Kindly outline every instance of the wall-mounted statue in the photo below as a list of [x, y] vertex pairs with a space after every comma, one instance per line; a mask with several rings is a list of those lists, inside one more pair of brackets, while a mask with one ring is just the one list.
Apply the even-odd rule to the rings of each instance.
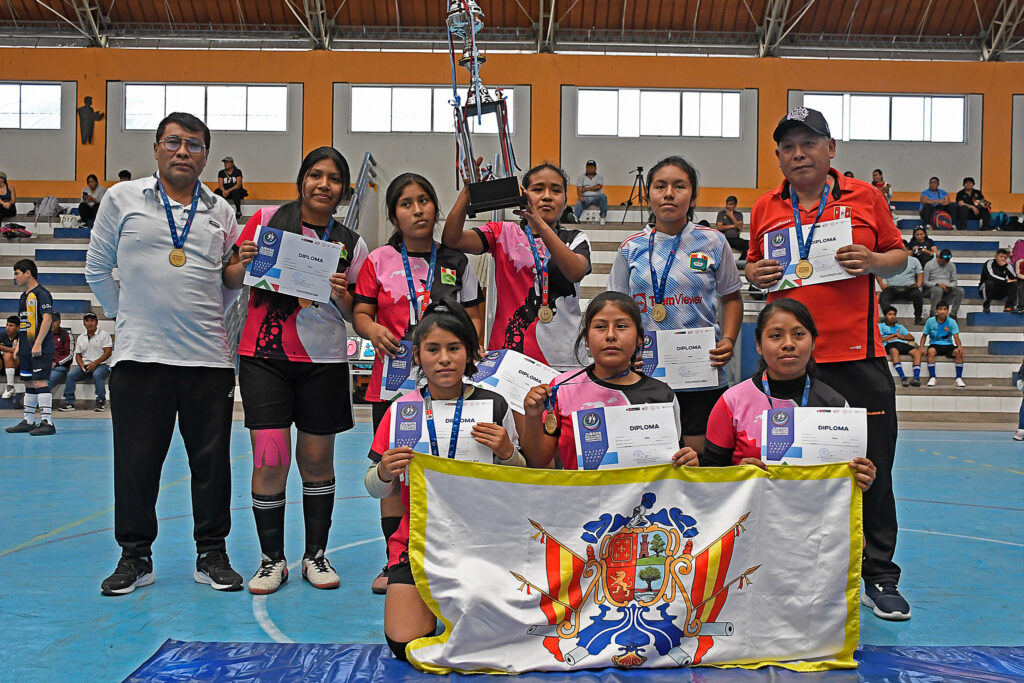
[[101, 120], [105, 115], [101, 112], [95, 111], [92, 107], [92, 97], [86, 96], [84, 99], [84, 105], [77, 109], [80, 124], [81, 140], [82, 144], [91, 144], [93, 136], [95, 122]]

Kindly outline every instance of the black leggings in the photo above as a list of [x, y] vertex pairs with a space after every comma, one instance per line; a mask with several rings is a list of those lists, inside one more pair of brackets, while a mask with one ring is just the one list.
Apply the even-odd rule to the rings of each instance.
[[[396, 659], [400, 661], [407, 662], [406, 648], [411, 641], [405, 642], [396, 641], [390, 638], [385, 633], [385, 638], [388, 645]], [[434, 636], [434, 631], [431, 631], [419, 637], [422, 638]]]

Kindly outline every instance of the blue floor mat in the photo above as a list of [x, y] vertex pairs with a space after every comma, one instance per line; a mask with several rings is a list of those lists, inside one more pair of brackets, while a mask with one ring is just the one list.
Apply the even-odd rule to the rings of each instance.
[[[158, 651], [126, 680], [133, 682], [172, 682], [201, 680], [264, 681], [296, 680], [365, 683], [378, 682], [399, 683], [419, 681], [450, 683], [482, 679], [488, 677], [455, 675], [437, 676], [421, 673], [396, 660], [385, 645], [344, 644], [213, 643], [167, 640]], [[629, 680], [657, 683], [681, 683], [713, 681], [798, 681], [802, 683], [894, 680], [902, 683], [960, 680], [985, 681], [1020, 681], [1024, 676], [1024, 647], [966, 647], [878, 646], [864, 645], [855, 652], [859, 669], [814, 673], [798, 673], [772, 667], [755, 670], [699, 668], [689, 669], [650, 669], [636, 670], [596, 669], [569, 673], [544, 673], [522, 674], [515, 677], [516, 683], [550, 683], [555, 680], [569, 679], [577, 683], [612, 683]]]

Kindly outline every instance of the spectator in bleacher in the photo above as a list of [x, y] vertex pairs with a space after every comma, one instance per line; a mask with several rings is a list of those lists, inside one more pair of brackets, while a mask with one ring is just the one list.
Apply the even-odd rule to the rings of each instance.
[[80, 335], [75, 346], [75, 362], [67, 374], [64, 395], [64, 404], [59, 410], [63, 412], [75, 410], [75, 391], [77, 382], [86, 379], [93, 379], [96, 395], [95, 412], [102, 412], [106, 407], [106, 382], [110, 374], [110, 367], [108, 363], [113, 351], [113, 341], [107, 332], [98, 328], [98, 319], [96, 314], [89, 312], [82, 317], [86, 332]]
[[1024, 304], [1022, 288], [1023, 283], [1016, 277], [1009, 264], [1010, 253], [1007, 249], [999, 248], [992, 259], [987, 260], [982, 269], [979, 286], [979, 292], [983, 302], [983, 311], [989, 313], [992, 299], [1005, 299], [1004, 312], [1011, 312], [1015, 308], [1019, 311], [1024, 309]]
[[[231, 568], [225, 542], [231, 526], [230, 432], [234, 400], [235, 376], [224, 321], [224, 308], [236, 298], [244, 277], [244, 268], [233, 246], [241, 232], [230, 206], [198, 181], [208, 161], [211, 136], [208, 126], [192, 114], [173, 112], [160, 121], [152, 149], [159, 174], [112, 186], [100, 205], [87, 254], [85, 277], [108, 317], [116, 319], [116, 354], [112, 359], [110, 403], [112, 411], [114, 488], [114, 534], [122, 554], [115, 571], [100, 584], [104, 595], [124, 595], [153, 582], [152, 545], [157, 535], [156, 507], [162, 467], [177, 423], [191, 468], [193, 534], [197, 552], [194, 579], [217, 590], [241, 591], [243, 578]], [[120, 287], [113, 277], [113, 268], [119, 268]]]
[[15, 376], [18, 366], [17, 348], [20, 325], [20, 318], [16, 315], [7, 317], [5, 332], [0, 335], [0, 363], [4, 370], [6, 377], [6, 383], [2, 398], [9, 399], [14, 395], [15, 388], [14, 384]]
[[929, 237], [925, 228], [920, 226], [913, 230], [913, 236], [908, 245], [912, 256], [918, 260], [922, 267], [938, 255], [938, 250], [936, 245], [933, 240]]
[[[1019, 410], [1019, 414], [1018, 427], [1013, 437], [1014, 440], [1019, 442], [1024, 441], [1024, 398], [1022, 398], [1021, 404]], [[1018, 390], [1024, 392], [1024, 362], [1023, 360], [1020, 367], [1018, 370], [1016, 382], [1016, 386]]]
[[956, 376], [955, 383], [957, 387], [963, 388], [967, 386], [962, 378], [965, 355], [959, 336], [959, 329], [956, 320], [948, 316], [949, 306], [944, 302], [939, 302], [936, 307], [936, 313], [926, 321], [919, 345], [923, 349], [928, 341], [927, 352], [927, 364], [930, 377], [927, 386], [932, 387], [937, 384], [935, 359], [939, 355], [954, 359], [956, 366]]
[[[52, 397], [48, 384], [54, 353], [54, 340], [51, 332], [53, 305], [52, 295], [38, 282], [38, 268], [32, 260], [22, 259], [14, 263], [14, 283], [24, 290], [19, 301], [20, 328], [18, 342], [18, 357], [19, 373], [25, 385], [24, 419], [16, 425], [6, 428], [6, 433], [27, 433], [31, 436], [51, 435], [57, 433], [52, 421]], [[40, 414], [40, 424], [35, 424], [35, 414], [38, 407]]]
[[17, 214], [16, 204], [17, 196], [14, 187], [8, 183], [8, 178], [6, 172], [0, 170], [0, 220], [12, 218]]
[[[922, 355], [922, 350], [914, 341], [913, 337], [904, 325], [897, 323], [897, 309], [892, 306], [883, 306], [884, 320], [878, 324], [885, 349], [901, 381], [903, 388], [909, 385], [920, 386], [920, 370]], [[913, 378], [907, 379], [900, 358], [900, 353], [908, 353], [912, 358]]]
[[126, 169], [122, 169], [118, 174], [118, 182], [123, 182], [132, 180], [132, 175], [130, 171]]
[[79, 206], [79, 215], [81, 219], [87, 227], [91, 228], [95, 219], [99, 204], [106, 191], [105, 187], [99, 184], [96, 174], [89, 174], [87, 177], [87, 185], [82, 192], [82, 200]]
[[743, 228], [744, 224], [743, 214], [736, 209], [738, 201], [736, 196], [727, 196], [725, 203], [725, 208], [717, 213], [716, 228], [722, 232], [731, 248], [740, 253], [741, 258], [745, 258], [749, 245], [748, 241], [740, 237], [740, 232]]
[[848, 178], [855, 178], [854, 174], [852, 171], [846, 170], [843, 175]]
[[903, 620], [912, 617], [909, 604], [897, 589], [901, 568], [893, 561], [898, 528], [892, 476], [898, 430], [895, 387], [877, 325], [877, 306], [872, 275], [888, 278], [905, 269], [907, 256], [887, 202], [869, 183], [844, 177], [830, 165], [837, 145], [821, 112], [801, 106], [788, 113], [774, 129], [775, 153], [785, 180], [756, 201], [751, 212], [751, 230], [746, 269], [747, 281], [765, 290], [782, 278], [782, 264], [764, 254], [764, 235], [791, 228], [800, 219], [806, 245], [818, 218], [850, 217], [853, 242], [833, 251], [835, 260], [851, 278], [768, 293], [769, 301], [788, 296], [800, 300], [810, 311], [820, 331], [813, 354], [819, 379], [837, 390], [851, 406], [867, 409], [867, 453], [877, 468], [877, 480], [863, 496], [865, 547], [862, 566], [865, 591], [860, 598], [880, 619]]
[[214, 190], [215, 194], [223, 197], [235, 205], [235, 214], [236, 220], [242, 218], [241, 202], [249, 193], [244, 187], [243, 173], [239, 167], [235, 166], [233, 157], [227, 156], [222, 159], [224, 166], [218, 173], [218, 187]]
[[880, 190], [887, 201], [891, 201], [892, 197], [892, 192], [891, 185], [885, 181], [881, 169], [874, 169], [872, 173], [872, 184]]
[[930, 301], [929, 317], [936, 316], [937, 304], [941, 301], [948, 304], [953, 318], [958, 316], [959, 307], [964, 297], [964, 291], [957, 283], [957, 273], [955, 265], [951, 263], [952, 254], [949, 249], [943, 249], [937, 258], [930, 261], [924, 266], [923, 282], [925, 293]]
[[70, 331], [60, 326], [62, 320], [60, 312], [54, 311], [52, 315], [51, 331], [54, 338], [55, 351], [50, 374], [49, 385], [51, 393], [56, 386], [65, 381], [69, 369], [74, 359], [74, 338]]
[[980, 220], [982, 230], [989, 230], [990, 214], [991, 203], [986, 200], [980, 190], [976, 189], [974, 179], [966, 176], [963, 180], [963, 188], [956, 195], [956, 212], [955, 216], [957, 228], [961, 230], [966, 229], [968, 220]]
[[574, 210], [574, 214], [578, 221], [586, 206], [595, 205], [599, 206], [600, 224], [605, 225], [608, 208], [608, 198], [602, 191], [604, 182], [603, 177], [597, 173], [597, 163], [593, 160], [587, 160], [585, 168], [585, 173], [578, 176], [576, 181], [578, 200]]
[[897, 274], [886, 279], [875, 277], [881, 290], [879, 297], [879, 306], [884, 311], [896, 301], [901, 300], [908, 300], [912, 302], [914, 310], [914, 324], [923, 324], [923, 294], [922, 290], [923, 280], [923, 270], [919, 261], [914, 258], [908, 258], [906, 268]]
[[939, 188], [940, 181], [938, 177], [934, 177], [929, 178], [928, 189], [921, 192], [920, 199], [921, 206], [919, 212], [922, 223], [926, 225], [932, 225], [932, 219], [935, 212], [939, 210], [944, 210], [951, 214], [955, 214], [955, 204], [946, 191]]

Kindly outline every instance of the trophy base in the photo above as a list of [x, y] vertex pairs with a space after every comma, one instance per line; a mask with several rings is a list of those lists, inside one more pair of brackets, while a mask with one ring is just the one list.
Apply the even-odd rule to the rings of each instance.
[[511, 207], [524, 208], [526, 204], [526, 198], [521, 193], [518, 179], [514, 176], [467, 184], [470, 200], [466, 210], [468, 216], [472, 218], [481, 213]]

